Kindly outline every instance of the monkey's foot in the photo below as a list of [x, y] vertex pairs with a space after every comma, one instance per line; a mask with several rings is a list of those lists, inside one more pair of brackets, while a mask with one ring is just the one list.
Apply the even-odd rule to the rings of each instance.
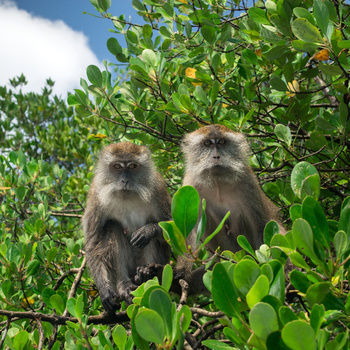
[[113, 312], [119, 309], [120, 308], [120, 304], [118, 300], [118, 295], [113, 291], [114, 290], [108, 289], [104, 291], [99, 291], [101, 301], [104, 308], [107, 312]]
[[159, 280], [163, 271], [164, 265], [151, 263], [147, 266], [141, 266], [137, 267], [136, 272], [136, 276], [135, 274], [134, 280], [136, 284], [140, 285], [150, 279], [151, 279], [156, 276], [157, 276]]
[[132, 303], [133, 296], [131, 294], [132, 291], [135, 290], [138, 286], [134, 284], [130, 279], [119, 284], [118, 288], [118, 292], [121, 299], [122, 299], [129, 304], [133, 304]]

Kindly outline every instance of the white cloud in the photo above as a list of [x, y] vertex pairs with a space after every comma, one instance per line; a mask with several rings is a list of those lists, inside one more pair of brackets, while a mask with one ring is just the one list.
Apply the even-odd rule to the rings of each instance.
[[44, 86], [47, 78], [51, 78], [55, 82], [54, 93], [65, 99], [67, 92], [79, 87], [81, 77], [86, 77], [86, 67], [91, 64], [102, 66], [89, 46], [88, 39], [82, 32], [78, 32], [69, 27], [62, 21], [54, 21], [34, 16], [24, 10], [19, 9], [11, 0], [0, 0], [0, 45], [1, 49], [0, 60], [0, 85], [6, 85], [10, 78], [24, 74], [28, 83], [22, 91], [40, 92]]

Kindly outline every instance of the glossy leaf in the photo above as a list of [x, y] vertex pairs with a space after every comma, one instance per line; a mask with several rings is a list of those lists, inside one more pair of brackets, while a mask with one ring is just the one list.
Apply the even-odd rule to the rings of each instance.
[[149, 342], [153, 342], [156, 344], [162, 344], [165, 336], [165, 326], [162, 318], [156, 311], [148, 309], [141, 309], [137, 314], [135, 318], [135, 326], [138, 333], [142, 338]]
[[254, 333], [259, 337], [266, 340], [269, 334], [273, 332], [278, 330], [278, 321], [276, 313], [273, 307], [266, 303], [260, 302], [255, 305], [252, 309], [249, 314], [249, 319], [250, 325]]
[[317, 28], [310, 23], [307, 19], [303, 18], [297, 18], [292, 24], [292, 30], [295, 36], [299, 39], [305, 42], [310, 43], [323, 43], [323, 39]]
[[282, 333], [282, 338], [285, 344], [293, 350], [316, 350], [316, 345], [315, 334], [311, 326], [305, 322], [297, 320], [289, 323], [283, 328]]

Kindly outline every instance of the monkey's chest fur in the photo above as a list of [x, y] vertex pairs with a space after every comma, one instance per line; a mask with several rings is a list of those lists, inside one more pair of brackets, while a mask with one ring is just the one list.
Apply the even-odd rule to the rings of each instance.
[[[204, 236], [210, 235], [217, 227], [229, 210], [230, 214], [219, 234], [214, 237], [208, 245], [214, 250], [219, 246], [232, 251], [236, 251], [241, 249], [237, 242], [237, 238], [240, 234], [246, 236], [248, 240], [254, 247], [258, 247], [261, 243], [261, 233], [254, 217], [251, 204], [247, 202], [247, 197], [244, 193], [244, 190], [238, 186], [226, 185], [222, 184], [219, 186], [214, 186], [210, 189], [206, 189], [205, 197], [207, 202], [206, 212], [207, 218], [207, 228]], [[202, 197], [200, 189], [199, 191], [201, 197]]]
[[112, 194], [114, 193], [109, 194], [107, 203], [109, 203], [103, 207], [104, 211], [105, 221], [112, 220], [116, 220], [122, 225], [123, 229], [123, 233], [129, 238], [133, 232], [142, 227], [148, 223], [157, 220], [153, 216], [154, 209], [150, 203], [144, 201], [137, 195], [130, 191], [130, 192], [123, 196], [123, 200], [120, 200], [120, 196]]

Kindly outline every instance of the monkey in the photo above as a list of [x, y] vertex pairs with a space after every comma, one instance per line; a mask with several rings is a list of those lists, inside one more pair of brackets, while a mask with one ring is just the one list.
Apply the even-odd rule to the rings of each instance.
[[171, 219], [171, 200], [164, 179], [157, 171], [151, 157], [151, 153], [148, 148], [127, 142], [121, 142], [106, 146], [101, 152], [95, 170], [95, 174], [88, 193], [87, 204], [82, 220], [82, 224], [85, 238], [85, 249], [88, 266], [98, 289], [101, 301], [105, 310], [109, 312], [117, 309], [120, 299], [132, 304], [131, 291], [137, 288], [135, 280], [138, 267], [150, 264], [166, 264], [170, 258], [170, 247], [163, 237], [162, 229], [158, 226], [158, 222]]
[[[244, 235], [254, 249], [258, 249], [263, 243], [263, 234], [265, 225], [271, 220], [276, 220], [279, 224], [281, 233], [285, 232], [278, 220], [277, 208], [267, 197], [262, 190], [255, 175], [248, 162], [249, 146], [244, 135], [233, 131], [222, 125], [215, 124], [206, 126], [188, 134], [184, 137], [182, 145], [186, 165], [183, 185], [190, 185], [196, 188], [201, 199], [206, 198], [206, 207], [207, 225], [202, 238], [203, 240], [216, 229], [229, 210], [230, 215], [224, 224], [221, 230], [208, 244], [209, 250], [214, 251], [219, 247], [223, 250], [237, 252], [240, 248], [237, 242], [238, 235]], [[183, 270], [184, 278], [190, 285], [190, 293], [203, 292], [205, 288], [202, 282], [203, 267], [191, 272], [192, 266], [186, 259], [180, 258], [178, 262], [178, 275], [182, 276], [179, 271]], [[196, 242], [196, 227], [188, 236], [188, 244], [195, 248]]]

